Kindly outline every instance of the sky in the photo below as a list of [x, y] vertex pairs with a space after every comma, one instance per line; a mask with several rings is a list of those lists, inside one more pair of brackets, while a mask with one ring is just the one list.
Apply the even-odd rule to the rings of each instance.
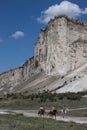
[[24, 62], [34, 55], [34, 44], [36, 43], [40, 30], [46, 27], [49, 20], [55, 16], [57, 16], [61, 14], [65, 14], [70, 17], [72, 18], [79, 19], [85, 21], [87, 21], [87, 0], [67, 0], [69, 1], [63, 0], [0, 0], [0, 73], [5, 72], [11, 69], [13, 69], [20, 66], [24, 64]]

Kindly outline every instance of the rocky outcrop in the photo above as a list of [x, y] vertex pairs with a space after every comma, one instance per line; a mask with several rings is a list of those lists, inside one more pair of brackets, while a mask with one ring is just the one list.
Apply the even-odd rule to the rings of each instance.
[[15, 87], [16, 86], [23, 83], [24, 82], [37, 73], [39, 73], [39, 69], [36, 68], [34, 62], [34, 57], [31, 58], [25, 62], [22, 66], [19, 67], [8, 71], [9, 72], [5, 72], [1, 74], [0, 75], [0, 91], [8, 92], [12, 92]]
[[87, 23], [81, 22], [77, 20], [69, 19], [68, 17], [64, 16], [58, 16], [60, 17], [55, 17], [55, 19], [51, 20], [48, 24], [47, 28], [43, 30], [41, 30], [40, 34], [36, 43], [35, 46], [34, 50], [35, 54], [35, 60], [39, 62], [39, 63], [42, 67], [46, 73], [47, 74], [53, 74], [64, 75], [68, 73], [68, 72], [77, 68], [86, 62], [87, 62]]
[[[64, 15], [63, 15], [56, 17], [49, 22], [46, 28], [41, 30], [38, 38], [36, 43], [34, 47], [34, 56], [25, 62], [22, 66], [1, 74], [0, 77], [0, 92], [6, 93], [7, 92], [23, 92], [28, 91], [28, 93], [32, 93], [49, 89], [50, 90], [56, 90], [62, 86], [63, 87], [67, 80], [67, 84], [71, 79], [70, 77], [66, 78], [64, 78], [71, 73], [69, 72], [72, 72], [76, 70], [80, 67], [87, 63], [87, 23], [72, 19], [71, 19]], [[83, 77], [85, 73], [86, 74], [85, 68], [84, 70]], [[76, 77], [77, 75], [76, 73], [72, 78]], [[61, 77], [64, 77], [62, 80]], [[54, 84], [51, 83], [54, 81]], [[80, 70], [79, 73], [80, 75]]]

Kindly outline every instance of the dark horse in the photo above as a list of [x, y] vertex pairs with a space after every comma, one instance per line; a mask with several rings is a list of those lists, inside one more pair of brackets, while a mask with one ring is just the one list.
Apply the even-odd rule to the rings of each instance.
[[57, 110], [55, 108], [53, 111], [49, 111], [47, 115], [51, 116], [52, 118], [54, 116], [56, 120], [56, 118]]
[[40, 109], [38, 112], [38, 115], [43, 116], [44, 116], [45, 112], [45, 110], [44, 109]]

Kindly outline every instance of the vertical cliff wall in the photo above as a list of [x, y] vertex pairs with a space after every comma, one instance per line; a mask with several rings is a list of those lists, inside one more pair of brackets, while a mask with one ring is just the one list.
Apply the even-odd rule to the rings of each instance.
[[[41, 30], [38, 38], [36, 43], [34, 47], [34, 57], [31, 58], [25, 62], [22, 66], [9, 71], [1, 74], [0, 77], [0, 91], [5, 91], [6, 88], [10, 93], [14, 88], [14, 87], [23, 83], [36, 74], [44, 72], [47, 75], [59, 75], [59, 76], [68, 74], [68, 72], [69, 72], [76, 69], [82, 65], [87, 62], [87, 23], [86, 23], [76, 20], [71, 19], [66, 16], [62, 15], [57, 17], [56, 17], [50, 21], [45, 29]], [[34, 85], [35, 87], [35, 82]]]
[[35, 61], [37, 61], [41, 66], [47, 74], [53, 74], [64, 75], [68, 73], [68, 71], [69, 71], [73, 70], [77, 68], [86, 62], [87, 62], [87, 23], [86, 23], [71, 19], [66, 16], [58, 16], [60, 17], [55, 17], [55, 19], [51, 20], [48, 24], [47, 28], [46, 28], [40, 32], [37, 42], [36, 42], [34, 50], [35, 54]]

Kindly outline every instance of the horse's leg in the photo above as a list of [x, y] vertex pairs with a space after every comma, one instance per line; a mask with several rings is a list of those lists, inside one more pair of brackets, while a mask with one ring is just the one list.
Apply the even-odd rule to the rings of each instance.
[[44, 114], [42, 114], [42, 117], [44, 117]]
[[65, 113], [63, 111], [63, 119], [65, 117]]
[[62, 117], [64, 118], [64, 113], [62, 113]]
[[50, 118], [51, 115], [49, 111], [47, 114], [47, 116], [49, 116]]
[[54, 114], [55, 120], [56, 118], [56, 114]]

